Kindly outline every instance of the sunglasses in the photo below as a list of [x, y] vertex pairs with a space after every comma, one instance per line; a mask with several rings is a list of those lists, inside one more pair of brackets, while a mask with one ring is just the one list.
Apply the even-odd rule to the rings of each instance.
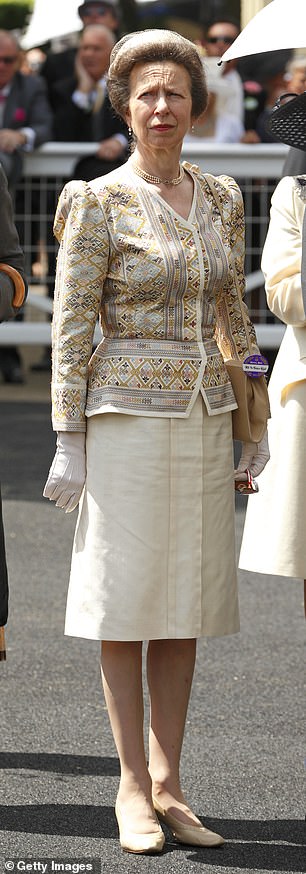
[[5, 65], [9, 65], [15, 63], [17, 60], [17, 56], [0, 56], [0, 63], [4, 63]]
[[213, 37], [208, 37], [206, 41], [211, 44], [215, 44], [219, 42], [222, 42], [227, 45], [231, 45], [234, 41], [236, 37], [224, 36], [211, 36]]

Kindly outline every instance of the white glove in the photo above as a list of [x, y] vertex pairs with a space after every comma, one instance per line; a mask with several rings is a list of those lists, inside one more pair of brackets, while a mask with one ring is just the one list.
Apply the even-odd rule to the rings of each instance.
[[239, 463], [235, 473], [235, 479], [240, 479], [239, 474], [246, 471], [248, 469], [253, 477], [257, 476], [262, 472], [270, 457], [268, 441], [268, 434], [267, 430], [259, 443], [242, 443], [242, 451]]
[[79, 502], [83, 489], [86, 477], [86, 470], [85, 433], [81, 432], [58, 432], [57, 437], [57, 446], [56, 453], [49, 472], [48, 478], [44, 487], [43, 496], [56, 502], [56, 506], [64, 509], [66, 513], [73, 511]]

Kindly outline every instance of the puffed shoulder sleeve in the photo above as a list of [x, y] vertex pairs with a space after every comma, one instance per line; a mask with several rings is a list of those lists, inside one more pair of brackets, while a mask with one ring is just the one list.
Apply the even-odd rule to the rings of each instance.
[[107, 273], [109, 253], [109, 240], [104, 212], [99, 200], [87, 183], [73, 181], [66, 185], [60, 197], [54, 221], [54, 232], [60, 244], [57, 263], [52, 330], [52, 417], [54, 430], [86, 430], [85, 411], [89, 361], [92, 353], [93, 337], [102, 297], [104, 281]]
[[302, 291], [301, 269], [302, 257], [302, 232], [305, 210], [305, 197], [303, 187], [295, 177], [284, 177], [276, 188], [271, 201], [270, 223], [262, 255], [262, 268], [265, 278], [267, 302], [270, 309], [284, 324], [300, 327], [306, 325], [306, 314]]

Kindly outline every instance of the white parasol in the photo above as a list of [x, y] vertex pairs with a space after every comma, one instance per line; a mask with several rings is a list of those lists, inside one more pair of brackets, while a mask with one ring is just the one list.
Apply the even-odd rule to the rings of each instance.
[[27, 29], [20, 41], [23, 49], [27, 50], [33, 47], [42, 45], [49, 40], [77, 32], [84, 26], [77, 12], [78, 7], [81, 3], [81, 0], [52, 0], [52, 4], [49, 0], [35, 0], [34, 9]]
[[306, 0], [271, 0], [271, 2], [256, 14], [249, 22], [235, 40], [233, 44], [226, 50], [222, 57], [222, 62], [264, 52], [271, 52], [276, 50], [302, 48], [306, 48]]

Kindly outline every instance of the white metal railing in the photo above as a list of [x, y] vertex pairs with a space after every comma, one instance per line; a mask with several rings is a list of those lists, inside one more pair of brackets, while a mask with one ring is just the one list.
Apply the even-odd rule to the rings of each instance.
[[[280, 178], [288, 147], [281, 144], [256, 144], [252, 145], [240, 144], [193, 143], [189, 141], [183, 145], [182, 158], [198, 165], [202, 170], [217, 175], [223, 173], [234, 176], [234, 178], [247, 177]], [[24, 175], [33, 177], [42, 176], [71, 176], [75, 162], [79, 157], [95, 153], [97, 149], [97, 144], [91, 143], [66, 143], [50, 142], [31, 153], [26, 153], [24, 159]]]
[[[30, 292], [25, 309], [24, 321], [14, 321], [0, 325], [0, 345], [21, 344], [50, 345], [50, 313], [52, 309], [52, 299], [46, 295], [52, 292], [56, 245], [52, 235], [53, 215], [57, 197], [65, 181], [73, 176], [74, 165], [81, 156], [95, 153], [97, 146], [93, 143], [48, 143], [24, 157], [24, 175], [16, 197], [16, 220], [25, 255], [30, 286]], [[217, 175], [224, 174], [232, 176], [238, 181], [244, 195], [246, 222], [246, 252], [247, 302], [256, 327], [259, 345], [263, 348], [277, 348], [285, 328], [273, 319], [267, 309], [260, 264], [261, 253], [268, 224], [271, 195], [282, 172], [288, 148], [280, 144], [260, 144], [256, 145], [199, 143], [185, 142], [182, 155], [183, 159], [198, 165], [202, 170]], [[42, 277], [42, 283], [45, 287], [45, 295], [35, 293], [35, 285], [31, 286], [31, 267], [37, 256], [38, 241], [42, 241], [44, 256], [52, 266], [48, 275]], [[43, 317], [31, 322], [32, 307]]]

